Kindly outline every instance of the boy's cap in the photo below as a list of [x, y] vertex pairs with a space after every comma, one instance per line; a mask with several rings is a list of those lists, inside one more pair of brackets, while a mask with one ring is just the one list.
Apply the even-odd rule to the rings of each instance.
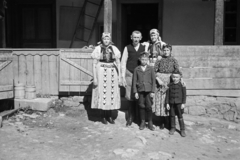
[[178, 69], [176, 69], [171, 73], [174, 74], [178, 74], [182, 76], [182, 72]]
[[140, 55], [141, 59], [143, 57], [149, 58], [150, 54], [151, 53], [145, 52], [141, 52]]

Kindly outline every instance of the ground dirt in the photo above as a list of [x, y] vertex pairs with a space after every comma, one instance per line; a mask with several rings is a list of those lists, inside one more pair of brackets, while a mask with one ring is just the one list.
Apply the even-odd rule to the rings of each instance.
[[240, 130], [239, 124], [211, 118], [184, 115], [185, 120], [187, 137], [181, 137], [178, 132], [170, 136], [167, 129], [161, 130], [156, 126], [156, 131], [151, 131], [147, 128], [141, 131], [138, 129], [138, 125], [134, 123], [132, 126], [127, 128], [125, 125], [125, 113], [120, 111], [117, 114], [116, 124], [109, 124], [105, 125], [98, 121], [99, 111], [96, 110], [92, 111], [87, 110], [83, 107], [73, 107], [61, 110], [57, 110], [51, 109], [47, 112], [21, 111], [14, 115], [3, 121], [3, 126], [0, 130], [0, 160], [129, 160], [165, 160], [170, 159], [183, 160], [237, 160], [240, 156]]

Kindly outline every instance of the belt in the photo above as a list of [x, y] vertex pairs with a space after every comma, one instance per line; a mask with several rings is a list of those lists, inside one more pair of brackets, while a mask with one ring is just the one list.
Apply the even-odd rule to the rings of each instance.
[[115, 68], [114, 64], [101, 64], [100, 67], [111, 68]]

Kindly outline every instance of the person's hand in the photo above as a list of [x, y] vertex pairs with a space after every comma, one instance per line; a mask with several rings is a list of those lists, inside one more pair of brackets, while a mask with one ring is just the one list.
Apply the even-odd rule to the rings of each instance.
[[181, 107], [181, 109], [184, 109], [185, 108], [185, 104], [182, 104]]
[[135, 98], [138, 99], [139, 99], [139, 97], [138, 93], [135, 93]]
[[170, 105], [168, 103], [166, 106], [167, 110], [170, 110]]
[[124, 76], [122, 79], [122, 86], [125, 87], [127, 86], [126, 80]]
[[94, 79], [93, 82], [94, 86], [98, 86], [98, 83], [96, 79]]
[[148, 43], [150, 42], [142, 42], [144, 43], [140, 43], [145, 46], [150, 44]]
[[157, 60], [161, 60], [162, 58], [162, 56], [158, 56], [157, 59]]
[[183, 87], [186, 87], [186, 83], [182, 80], [181, 79], [181, 83]]
[[154, 93], [150, 93], [150, 97], [153, 98], [155, 94]]

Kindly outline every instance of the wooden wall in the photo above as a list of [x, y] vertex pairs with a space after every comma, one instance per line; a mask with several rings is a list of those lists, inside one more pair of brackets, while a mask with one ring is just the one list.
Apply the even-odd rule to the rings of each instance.
[[14, 82], [15, 84], [20, 83], [22, 83], [26, 85], [35, 85], [36, 87], [36, 92], [39, 94], [58, 95], [59, 71], [59, 50], [40, 50], [36, 49], [30, 50], [18, 49], [20, 50], [14, 50], [13, 53], [13, 68]]
[[2, 50], [0, 50], [0, 100], [2, 99], [13, 98], [13, 74], [12, 70], [13, 66], [12, 60], [12, 51]]
[[89, 94], [92, 90], [91, 86], [92, 74], [92, 62], [91, 53], [94, 51], [91, 49], [64, 49], [60, 50], [60, 82], [59, 91], [62, 92], [67, 92], [68, 96], [71, 92], [75, 92], [75, 94], [81, 94], [79, 93], [85, 94]]
[[188, 95], [204, 95], [223, 96], [227, 96], [240, 97], [240, 46], [173, 46], [173, 55], [178, 61], [180, 66], [183, 73], [183, 78], [187, 85]]

